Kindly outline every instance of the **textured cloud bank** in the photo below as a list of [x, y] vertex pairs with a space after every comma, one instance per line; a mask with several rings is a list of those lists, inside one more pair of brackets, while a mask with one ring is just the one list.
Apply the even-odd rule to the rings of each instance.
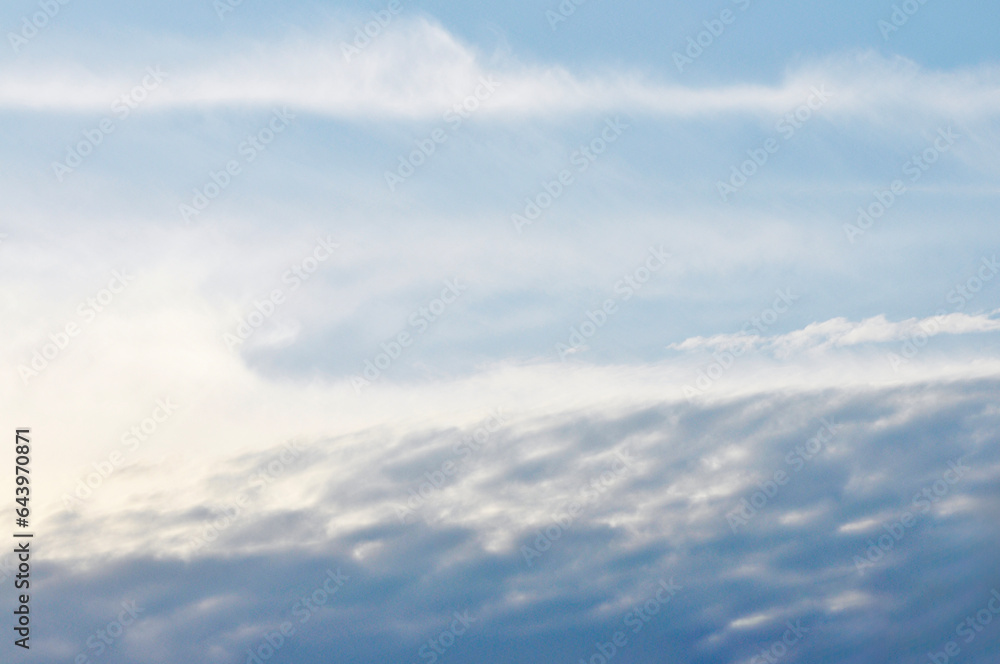
[[[249, 648], [265, 653], [286, 625], [279, 652], [291, 662], [321, 662], [332, 651], [367, 662], [421, 661], [420, 650], [453, 624], [455, 611], [475, 619], [447, 653], [457, 661], [578, 661], [605, 646], [619, 629], [629, 636], [622, 657], [746, 663], [795, 627], [787, 661], [918, 662], [954, 637], [955, 625], [984, 606], [997, 579], [990, 552], [998, 541], [998, 366], [984, 357], [974, 369], [949, 356], [921, 354], [905, 374], [867, 360], [865, 344], [828, 344], [825, 337], [781, 361], [753, 350], [703, 397], [688, 403], [679, 385], [697, 369], [697, 362], [628, 368], [566, 364], [502, 369], [453, 384], [378, 387], [364, 400], [353, 399], [348, 386], [274, 386], [236, 374], [207, 389], [227, 394], [225, 411], [206, 405], [185, 428], [169, 421], [156, 446], [169, 456], [133, 459], [70, 509], [48, 514], [39, 588], [40, 619], [64, 628], [38, 641], [39, 661], [64, 661], [80, 652], [97, 655], [86, 641], [116, 620], [125, 601], [143, 611], [101, 657], [112, 662], [244, 662]], [[353, 428], [354, 432], [327, 436], [301, 435], [234, 452], [232, 413], [261, 440], [282, 428], [301, 431], [324, 402], [331, 416], [308, 423], [312, 430]], [[986, 662], [1000, 635], [986, 631], [964, 650], [970, 662]], [[394, 421], [375, 427], [362, 424], [409, 408], [427, 413], [424, 425]], [[662, 583], [680, 587], [667, 603], [655, 600]], [[876, 344], [911, 328], [881, 321], [896, 332], [871, 338]], [[256, 413], [264, 403], [288, 412], [265, 427], [276, 411]], [[205, 431], [227, 431], [228, 441], [204, 439]], [[348, 578], [331, 596], [329, 574]]]
[[[1000, 533], [997, 381], [916, 382], [898, 387], [765, 392], [706, 405], [670, 402], [637, 409], [593, 409], [528, 417], [503, 411], [465, 428], [438, 428], [401, 436], [377, 429], [232, 459], [166, 492], [167, 469], [157, 470], [157, 486], [132, 484], [129, 507], [105, 513], [91, 506], [61, 518], [57, 548], [93, 549], [94, 535], [140, 545], [124, 561], [73, 555], [46, 564], [38, 594], [47, 622], [65, 627], [39, 640], [39, 661], [62, 661], [83, 650], [86, 637], [115, 618], [122, 600], [134, 600], [144, 611], [104, 661], [227, 661], [242, 661], [286, 620], [297, 628], [280, 649], [289, 662], [327, 662], [328, 652], [372, 662], [417, 661], [419, 647], [448, 628], [454, 611], [467, 611], [476, 620], [447, 655], [455, 661], [578, 661], [622, 629], [629, 661], [657, 655], [674, 661], [745, 662], [783, 636], [788, 621], [806, 630], [787, 661], [916, 662], [954, 637], [954, 625], [986, 604], [998, 579], [991, 557]], [[348, 576], [342, 588], [304, 621], [302, 599], [321, 587], [328, 569]], [[655, 598], [659, 582], [670, 579], [682, 588], [647, 622], [637, 623], [633, 609]], [[966, 662], [983, 662], [1000, 641], [1000, 631], [989, 628], [964, 650]], [[152, 515], [163, 528], [145, 530]]]

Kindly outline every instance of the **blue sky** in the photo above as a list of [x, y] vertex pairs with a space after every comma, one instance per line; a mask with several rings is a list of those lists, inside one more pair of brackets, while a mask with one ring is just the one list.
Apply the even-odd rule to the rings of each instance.
[[[310, 664], [340, 653], [350, 661], [591, 661], [620, 629], [629, 634], [612, 660], [755, 664], [763, 649], [782, 662], [924, 662], [954, 640], [962, 662], [993, 662], [1000, 640], [996, 622], [967, 638], [960, 621], [990, 607], [995, 571], [1000, 304], [996, 238], [998, 81], [996, 8], [986, 3], [812, 3], [793, 7], [760, 2], [654, 3], [560, 3], [261, 3], [7, 3], [1, 10], [0, 260], [4, 423], [34, 429], [40, 545], [35, 662], [244, 662], [286, 623], [307, 616], [266, 660]], [[99, 653], [87, 640], [118, 617], [124, 601], [144, 611]], [[349, 578], [320, 607], [296, 606], [338, 571]], [[428, 641], [451, 629], [456, 611], [476, 619], [441, 653]], [[647, 601], [658, 611], [634, 633], [627, 621]], [[662, 602], [655, 593], [669, 579], [682, 587]], [[372, 37], [344, 51], [368, 25]]]

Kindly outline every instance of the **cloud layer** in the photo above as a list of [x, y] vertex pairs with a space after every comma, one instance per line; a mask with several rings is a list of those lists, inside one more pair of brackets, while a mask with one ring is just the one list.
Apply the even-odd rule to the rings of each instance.
[[[119, 41], [84, 30], [52, 50], [56, 26], [0, 74], [0, 114], [16, 131], [0, 147], [6, 216], [0, 222], [1, 400], [8, 429], [30, 423], [35, 436], [37, 661], [234, 663], [350, 661], [603, 662], [704, 662], [920, 662], [958, 638], [963, 662], [992, 664], [1000, 638], [996, 622], [964, 641], [955, 626], [989, 605], [996, 575], [1000, 347], [995, 224], [998, 69], [990, 59], [953, 66], [852, 40], [814, 56], [792, 58], [773, 76], [750, 76], [736, 59], [728, 76], [677, 75], [654, 55], [597, 65], [544, 48], [585, 29], [584, 11], [535, 50], [490, 49], [455, 22], [409, 12], [348, 58], [341, 47], [355, 23], [315, 18], [295, 29], [253, 24], [250, 3], [222, 22], [218, 39], [135, 32]], [[661, 41], [700, 24], [689, 5]], [[11, 575], [10, 555], [0, 557], [0, 575]]]
[[[40, 593], [88, 599], [52, 603], [42, 620], [65, 622], [62, 612], [94, 617], [39, 643], [40, 661], [61, 661], [82, 649], [86, 633], [113, 619], [122, 600], [134, 600], [146, 613], [125, 635], [106, 661], [160, 662], [165, 653], [194, 662], [237, 661], [290, 619], [299, 629], [284, 648], [296, 662], [321, 661], [331, 649], [373, 662], [415, 659], [422, 643], [446, 629], [453, 611], [469, 611], [477, 622], [454, 646], [456, 659], [537, 661], [540, 654], [574, 662], [620, 629], [630, 635], [629, 658], [657, 651], [680, 661], [744, 662], [781, 638], [789, 621], [809, 631], [793, 649], [798, 662], [838, 651], [842, 662], [876, 662], [891, 654], [900, 662], [917, 662], [952, 637], [949, 626], [987, 602], [996, 582], [988, 553], [1000, 508], [993, 487], [1000, 476], [995, 380], [895, 387], [766, 394], [704, 406], [670, 402], [632, 411], [568, 412], [528, 418], [502, 412], [471, 426], [394, 435], [378, 430], [249, 455], [212, 470], [169, 495], [134, 484], [128, 508], [104, 514], [92, 505], [60, 521], [60, 540], [78, 551], [100, 546], [89, 533], [132, 542], [152, 513], [160, 526], [139, 550], [109, 566], [55, 561], [46, 565]], [[328, 569], [348, 575], [342, 591], [303, 623], [294, 606], [321, 585]], [[671, 580], [682, 589], [635, 633], [625, 620], [654, 597], [660, 580]], [[967, 650], [969, 661], [983, 662], [997, 635], [987, 631]], [[907, 512], [914, 522], [898, 526]]]
[[[903, 112], [964, 120], [995, 117], [1000, 101], [997, 71], [991, 67], [945, 72], [926, 71], [904, 58], [887, 58], [870, 51], [834, 57], [789, 71], [780, 85], [693, 86], [656, 79], [639, 71], [575, 72], [561, 65], [527, 65], [502, 52], [489, 59], [436, 23], [425, 19], [405, 19], [389, 25], [360, 52], [344, 55], [343, 26], [330, 26], [325, 34], [291, 38], [283, 42], [236, 42], [221, 48], [191, 43], [188, 57], [173, 64], [160, 55], [166, 45], [147, 49], [148, 66], [164, 73], [166, 88], [149, 99], [149, 108], [196, 109], [217, 106], [288, 106], [303, 112], [355, 120], [371, 117], [406, 119], [434, 118], [476, 92], [485, 80], [496, 81], [499, 89], [484, 106], [483, 116], [508, 121], [512, 118], [587, 113], [629, 112], [663, 118], [727, 114], [770, 115], [793, 111], [818, 91], [830, 99], [827, 113], [877, 122], [888, 113]], [[41, 62], [5, 72], [0, 79], [0, 107], [65, 112], [99, 111], [149, 75], [143, 66], [111, 67], [102, 62], [87, 63], [86, 56], [78, 62]], [[128, 61], [141, 62], [141, 54], [132, 52]]]

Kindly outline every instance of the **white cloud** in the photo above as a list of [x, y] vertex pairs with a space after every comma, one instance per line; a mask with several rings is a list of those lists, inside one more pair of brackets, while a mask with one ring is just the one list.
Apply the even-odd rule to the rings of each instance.
[[840, 317], [821, 322], [812, 323], [801, 329], [779, 335], [767, 336], [739, 333], [713, 335], [709, 337], [698, 336], [670, 344], [668, 348], [684, 351], [737, 349], [744, 350], [752, 348], [768, 351], [781, 358], [793, 353], [815, 350], [821, 351], [839, 347], [904, 340], [922, 336], [931, 337], [940, 334], [958, 335], [1000, 331], [1000, 320], [994, 318], [1000, 310], [987, 314], [972, 315], [961, 313], [943, 314], [922, 319], [913, 318], [896, 322], [889, 321], [883, 314], [855, 322]]
[[[502, 84], [484, 105], [484, 116], [492, 113], [505, 118], [576, 113], [634, 112], [662, 117], [689, 117], [715, 113], [774, 114], [790, 111], [807, 100], [813, 89], [825, 86], [834, 95], [822, 112], [856, 117], [883, 124], [887, 113], [920, 114], [957, 120], [998, 115], [1000, 92], [994, 68], [935, 73], [924, 71], [903, 58], [887, 59], [870, 51], [836, 56], [789, 72], [779, 86], [744, 84], [715, 87], [691, 87], [657, 80], [643, 72], [633, 70], [596, 74], [573, 72], [559, 65], [521, 64], [509, 57], [490, 68], [483, 57], [435, 22], [419, 19], [395, 23], [348, 63], [335, 36], [344, 30], [329, 29], [323, 34], [281, 42], [236, 42], [221, 48], [192, 42], [186, 48], [197, 56], [175, 67], [166, 62], [150, 62], [164, 67], [169, 79], [146, 103], [151, 108], [198, 108], [210, 106], [289, 106], [300, 111], [345, 118], [391, 117], [400, 118], [434, 118], [474, 91], [482, 77], [495, 76]], [[106, 110], [111, 101], [138, 83], [134, 73], [70, 63], [51, 62], [5, 70], [0, 76], [0, 107], [65, 111]], [[128, 60], [135, 63], [140, 56], [132, 52]]]

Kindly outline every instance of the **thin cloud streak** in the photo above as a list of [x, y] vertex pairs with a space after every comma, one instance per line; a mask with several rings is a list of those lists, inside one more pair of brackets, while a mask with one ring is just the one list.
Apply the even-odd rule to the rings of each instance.
[[[485, 58], [437, 24], [421, 19], [395, 24], [349, 63], [333, 34], [308, 41], [234, 44], [223, 54], [206, 45], [194, 43], [189, 47], [200, 56], [193, 63], [175, 67], [166, 62], [149, 62], [165, 69], [169, 81], [145, 105], [154, 110], [283, 105], [322, 116], [356, 119], [375, 117], [415, 120], [437, 117], [491, 76], [503, 84], [482, 108], [482, 117], [546, 117], [577, 113], [628, 112], [663, 118], [689, 118], [710, 114], [772, 114], [788, 112], [804, 102], [814, 89], [826, 89], [832, 97], [823, 112], [879, 122], [886, 112], [915, 113], [960, 120], [995, 117], [1000, 111], [1000, 76], [995, 68], [984, 67], [976, 71], [926, 72], [904, 58], [887, 59], [870, 52], [841, 54], [788, 72], [780, 85], [741, 84], [716, 87], [691, 87], [655, 81], [642, 72], [625, 71], [593, 75], [573, 72], [561, 66], [523, 65], [509, 58], [494, 68], [485, 66]], [[75, 64], [54, 62], [27, 68], [11, 69], [0, 75], [0, 108], [71, 112], [105, 110], [110, 102], [138, 83], [123, 72]]]

